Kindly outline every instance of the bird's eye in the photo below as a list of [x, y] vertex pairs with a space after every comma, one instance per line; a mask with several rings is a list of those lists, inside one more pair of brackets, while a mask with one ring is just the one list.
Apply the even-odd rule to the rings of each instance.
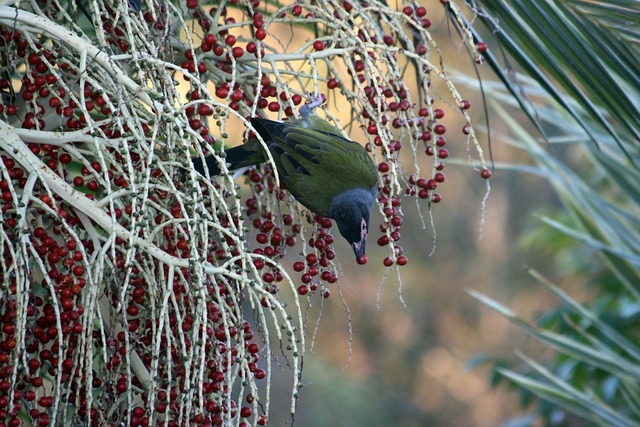
[[361, 232], [366, 232], [367, 230], [367, 224], [365, 219], [363, 218], [362, 217], [361, 224]]

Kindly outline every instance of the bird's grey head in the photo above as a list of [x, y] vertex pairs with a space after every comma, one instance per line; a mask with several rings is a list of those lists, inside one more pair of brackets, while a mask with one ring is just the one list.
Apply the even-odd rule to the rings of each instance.
[[375, 187], [369, 191], [359, 188], [347, 190], [334, 198], [329, 207], [329, 217], [335, 220], [342, 236], [351, 244], [358, 263], [366, 263], [365, 249], [370, 217], [377, 193], [377, 188]]

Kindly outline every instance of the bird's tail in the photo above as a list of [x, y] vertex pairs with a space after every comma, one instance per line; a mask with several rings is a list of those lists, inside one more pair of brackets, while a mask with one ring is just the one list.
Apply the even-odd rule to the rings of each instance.
[[[205, 157], [206, 165], [210, 175], [218, 175], [221, 171], [219, 163], [213, 155]], [[199, 157], [197, 157], [192, 159], [193, 166], [198, 173], [205, 176], [205, 170], [203, 160]]]
[[[255, 140], [250, 140], [240, 146], [231, 148], [224, 151], [224, 157], [221, 158], [225, 163], [230, 171], [248, 167], [264, 162], [264, 157], [260, 151], [258, 142]], [[211, 155], [204, 158], [208, 171], [211, 176], [218, 175], [221, 173], [221, 166], [218, 159], [215, 156]], [[205, 175], [204, 164], [200, 156], [192, 159], [195, 170], [200, 174]]]

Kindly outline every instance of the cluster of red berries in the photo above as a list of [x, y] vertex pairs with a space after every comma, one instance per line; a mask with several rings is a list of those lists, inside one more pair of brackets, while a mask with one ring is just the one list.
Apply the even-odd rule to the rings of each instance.
[[384, 257], [383, 261], [384, 267], [390, 267], [395, 263], [399, 266], [407, 265], [408, 259], [403, 253], [403, 249], [399, 244], [401, 237], [400, 228], [403, 221], [399, 213], [399, 208], [401, 203], [398, 196], [386, 197], [383, 192], [378, 198], [378, 202], [383, 208], [384, 219], [379, 231], [383, 234], [378, 238], [377, 243], [380, 246], [391, 246], [393, 249], [392, 256]]
[[[381, 47], [380, 51], [354, 49], [348, 70], [349, 75], [363, 86], [362, 94], [366, 100], [359, 114], [365, 122], [363, 126], [370, 141], [366, 147], [368, 151], [380, 153], [383, 159], [377, 164], [380, 176], [378, 201], [383, 215], [383, 222], [380, 229], [383, 234], [378, 240], [378, 244], [389, 248], [390, 256], [383, 259], [383, 264], [388, 267], [395, 264], [401, 266], [407, 264], [407, 258], [398, 244], [402, 219], [400, 209], [402, 193], [428, 202], [430, 206], [442, 201], [442, 194], [436, 190], [445, 182], [445, 161], [450, 155], [447, 146], [447, 126], [443, 123], [445, 111], [434, 106], [434, 97], [426, 96], [426, 106], [417, 106], [413, 103], [408, 89], [403, 81], [376, 74], [377, 66], [370, 65], [376, 61], [383, 62], [391, 71], [398, 67], [396, 57]], [[404, 144], [414, 150], [423, 145], [425, 155], [432, 159], [433, 165], [428, 176], [411, 175], [407, 180], [401, 179], [401, 168], [397, 159]], [[418, 36], [431, 25], [425, 6], [405, 6], [401, 12], [407, 17], [406, 25], [414, 31], [415, 54], [426, 57], [431, 54], [429, 40]], [[400, 44], [393, 33], [381, 36], [359, 28], [356, 35], [362, 42], [382, 44], [392, 47]], [[414, 63], [419, 83], [426, 88], [431, 86], [432, 68], [416, 59]], [[345, 88], [339, 76], [328, 78], [327, 89]], [[460, 100], [459, 110], [464, 112], [472, 106], [468, 100]], [[480, 174], [486, 180], [491, 176], [491, 170], [483, 168]], [[471, 130], [469, 123], [461, 130], [466, 140]], [[486, 50], [485, 43], [479, 43], [476, 49], [480, 54]], [[348, 11], [354, 7], [351, 3], [343, 2], [343, 6]], [[398, 181], [406, 181], [407, 185], [399, 189]]]
[[[332, 261], [335, 257], [335, 252], [332, 246], [335, 237], [329, 232], [334, 222], [331, 219], [316, 215], [313, 219], [309, 218], [309, 222], [317, 226], [308, 244], [312, 252], [307, 253], [304, 260], [295, 262], [293, 266], [294, 271], [302, 273], [300, 280], [303, 284], [298, 287], [298, 294], [305, 295], [310, 292], [316, 292], [318, 288], [318, 280], [327, 285], [337, 282], [337, 276]], [[328, 298], [330, 295], [330, 288], [325, 286], [321, 289], [323, 298]]]
[[[79, 242], [66, 233], [66, 227], [74, 227], [79, 221], [76, 215], [59, 204], [56, 213], [50, 196], [43, 194], [26, 211], [40, 218], [41, 226], [34, 227], [28, 236], [29, 246], [44, 267], [38, 280], [33, 279], [30, 289], [20, 288], [25, 284], [8, 271], [0, 271], [3, 295], [0, 308], [0, 320], [2, 327], [0, 334], [0, 420], [6, 420], [7, 425], [21, 425], [19, 420], [27, 415], [35, 425], [47, 426], [51, 418], [50, 410], [56, 398], [48, 385], [56, 377], [69, 386], [63, 396], [56, 396], [66, 403], [80, 404], [85, 395], [77, 389], [76, 383], [87, 381], [86, 372], [79, 369], [77, 362], [81, 355], [81, 347], [87, 332], [83, 322], [85, 308], [82, 297], [87, 287], [86, 271], [89, 267], [86, 257], [91, 255], [93, 248], [88, 241]], [[18, 241], [23, 230], [18, 230], [15, 209], [20, 202], [5, 196], [11, 190], [5, 190], [2, 230], [5, 235]], [[0, 181], [0, 187], [10, 188], [17, 193], [21, 192], [20, 174], [14, 173], [9, 175], [14, 179]], [[9, 266], [24, 262], [10, 251], [5, 241], [2, 255], [3, 265]], [[12, 159], [2, 156], [4, 167], [15, 171], [17, 167]], [[21, 350], [20, 360], [27, 364], [17, 363], [18, 357], [15, 351]]]
[[[258, 204], [258, 198], [264, 202], [270, 197], [275, 197], [276, 203], [285, 200], [286, 194], [282, 189], [276, 188], [273, 173], [270, 167], [265, 165], [260, 169], [253, 168], [245, 173], [255, 196], [246, 199], [246, 214], [255, 233], [255, 240], [257, 247], [253, 249], [253, 253], [267, 258], [272, 262], [266, 262], [261, 258], [255, 258], [253, 262], [256, 269], [262, 273], [261, 280], [274, 296], [279, 290], [278, 283], [284, 279], [279, 262], [289, 248], [295, 247], [298, 243], [298, 237], [302, 231], [302, 224], [295, 222], [293, 214], [279, 214], [277, 208], [270, 208], [267, 203]], [[328, 285], [337, 282], [337, 275], [332, 264], [335, 254], [332, 245], [334, 237], [329, 231], [333, 224], [331, 219], [317, 215], [307, 217], [307, 222], [316, 228], [307, 243], [311, 252], [304, 255], [304, 260], [294, 261], [293, 270], [300, 274], [298, 293], [303, 296], [317, 291], [319, 280]], [[330, 290], [324, 286], [321, 294], [327, 298], [330, 294]], [[264, 298], [262, 302], [265, 307], [270, 304]]]
[[[244, 320], [232, 282], [208, 283], [204, 292], [208, 299], [208, 323], [199, 323], [191, 269], [182, 268], [171, 278], [167, 266], [130, 248], [129, 242], [117, 237], [111, 243], [114, 250], [105, 251], [100, 272], [104, 281], [96, 282], [92, 264], [96, 256], [96, 243], [104, 244], [100, 231], [88, 233], [84, 225], [90, 225], [92, 218], [81, 220], [81, 213], [38, 183], [27, 188], [29, 173], [7, 152], [2, 152], [0, 185], [3, 233], [0, 320], [0, 424], [16, 426], [25, 424], [44, 426], [62, 422], [69, 404], [77, 408], [73, 419], [93, 425], [119, 424], [124, 419], [130, 425], [178, 425], [187, 398], [205, 411], [185, 416], [189, 424], [222, 425], [229, 418], [244, 419], [238, 423], [264, 425], [268, 420], [257, 404], [258, 398], [248, 393], [242, 406], [230, 398], [228, 367], [242, 365], [244, 381], [263, 380], [267, 375], [261, 364], [260, 345], [254, 340], [251, 325]], [[81, 88], [73, 88], [78, 74], [59, 49], [30, 46], [19, 31], [0, 32], [0, 46], [22, 61], [26, 70], [21, 80], [0, 79], [3, 93], [15, 93], [21, 100], [3, 98], [0, 110], [7, 122], [24, 129], [67, 131], [87, 129], [90, 122], [100, 138], [121, 141], [129, 131], [128, 126], [113, 126], [114, 111], [106, 94], [87, 83]], [[128, 188], [138, 172], [149, 172], [152, 181], [162, 177], [159, 169], [149, 169], [137, 144], [130, 143], [126, 152], [103, 146], [102, 162], [82, 143], [73, 144], [81, 151], [47, 143], [30, 143], [26, 145], [44, 166], [94, 201], [104, 198], [107, 186], [113, 191]], [[174, 224], [183, 218], [184, 209], [169, 192], [151, 187], [147, 198], [153, 205], [142, 211], [130, 196], [120, 197], [106, 212], [123, 227], [143, 221], [161, 231], [152, 238], [161, 250], [180, 259], [194, 256], [187, 229]], [[171, 292], [181, 310], [169, 308], [165, 333], [155, 334], [162, 326], [152, 312], [162, 291], [151, 284], [169, 282]], [[197, 247], [211, 264], [222, 263], [238, 251], [222, 247], [235, 242], [216, 235]], [[197, 393], [184, 387], [194, 387], [193, 369], [183, 359], [196, 345], [207, 354], [203, 384], [196, 384], [203, 392], [203, 402], [196, 402]], [[156, 383], [154, 390], [144, 391], [149, 379], [130, 374], [125, 359], [138, 356], [147, 372], [156, 372], [159, 378], [173, 378], [171, 383]], [[199, 108], [187, 109], [190, 128], [209, 138], [207, 126], [199, 117], [212, 115], [211, 107], [201, 103]], [[102, 312], [104, 327], [94, 325], [97, 297], [105, 296], [111, 303], [111, 312]], [[138, 403], [130, 408], [109, 406], [109, 400], [133, 391]], [[26, 261], [10, 247], [11, 242], [22, 242], [26, 235], [31, 259]], [[105, 363], [88, 370], [84, 354], [106, 356]], [[14, 265], [20, 265], [31, 278], [27, 289], [15, 272]], [[123, 29], [105, 22], [106, 32], [123, 38]], [[121, 51], [127, 50], [125, 39], [110, 38]], [[182, 346], [168, 339], [183, 336]], [[198, 101], [198, 92], [191, 91], [190, 100]], [[149, 127], [142, 123], [143, 134], [148, 135]], [[197, 343], [205, 330], [206, 342]], [[125, 174], [132, 165], [134, 175]], [[59, 382], [62, 388], [50, 387]]]
[[287, 94], [287, 92], [277, 88], [268, 76], [263, 75], [260, 81], [260, 91], [257, 90], [257, 84], [243, 86], [237, 82], [231, 87], [228, 82], [222, 82], [216, 87], [215, 94], [217, 97], [228, 101], [228, 107], [236, 112], [242, 108], [242, 111], [250, 111], [254, 104], [260, 109], [266, 109], [272, 112], [277, 112], [282, 110], [287, 117], [294, 117], [294, 108], [302, 103], [302, 96], [299, 94]]

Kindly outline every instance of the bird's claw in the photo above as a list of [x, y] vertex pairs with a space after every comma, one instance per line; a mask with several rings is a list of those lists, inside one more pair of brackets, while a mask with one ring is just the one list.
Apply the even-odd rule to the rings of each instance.
[[320, 94], [315, 94], [309, 93], [308, 96], [308, 100], [307, 104], [310, 109], [314, 109], [324, 103], [324, 97]]
[[299, 110], [300, 115], [304, 118], [308, 117], [309, 115], [313, 114], [313, 110], [324, 103], [324, 99], [322, 95], [309, 93], [308, 96], [308, 102], [303, 105]]

